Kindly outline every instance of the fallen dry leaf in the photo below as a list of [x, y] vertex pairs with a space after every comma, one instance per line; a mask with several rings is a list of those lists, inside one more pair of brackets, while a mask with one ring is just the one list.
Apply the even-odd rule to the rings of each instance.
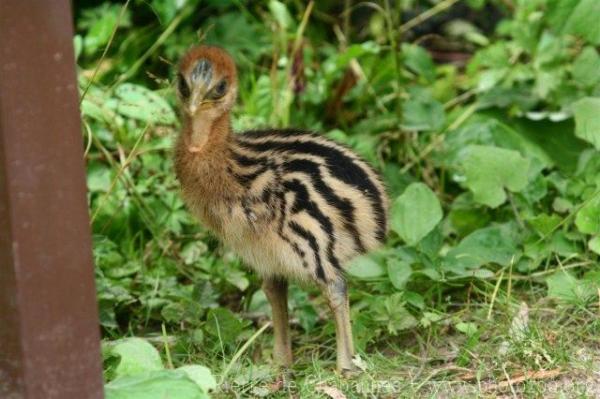
[[318, 391], [323, 393], [328, 396], [332, 399], [347, 399], [346, 395], [338, 389], [338, 388], [326, 385], [318, 385], [314, 388]]

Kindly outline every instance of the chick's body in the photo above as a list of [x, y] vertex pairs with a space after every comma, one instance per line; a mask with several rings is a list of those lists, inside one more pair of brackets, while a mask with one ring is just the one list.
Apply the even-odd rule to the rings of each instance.
[[264, 278], [272, 275], [326, 283], [337, 277], [352, 257], [376, 247], [385, 236], [387, 202], [384, 189], [375, 172], [362, 160], [347, 149], [331, 141], [307, 132], [288, 130], [264, 130], [235, 135], [229, 132], [219, 148], [208, 146], [206, 154], [190, 153], [181, 138], [177, 149], [176, 170], [182, 184], [185, 200], [192, 212]]
[[290, 366], [292, 359], [287, 307], [287, 278], [315, 282], [322, 290], [334, 314], [337, 340], [337, 368], [342, 372], [353, 370], [353, 351], [348, 299], [343, 270], [351, 258], [374, 248], [384, 240], [386, 234], [388, 200], [383, 186], [376, 172], [363, 160], [347, 148], [313, 133], [294, 130], [264, 130], [235, 134], [231, 132], [229, 114], [237, 95], [237, 78], [235, 66], [230, 56], [216, 47], [201, 46], [190, 49], [180, 63], [178, 77], [178, 94], [183, 107], [183, 128], [175, 147], [175, 167], [185, 202], [196, 217], [263, 277], [263, 288], [272, 307], [275, 343], [274, 356], [277, 363]]

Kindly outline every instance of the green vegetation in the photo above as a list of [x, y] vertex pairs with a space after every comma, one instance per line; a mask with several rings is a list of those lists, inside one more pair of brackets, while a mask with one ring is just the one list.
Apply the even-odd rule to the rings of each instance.
[[[600, 3], [596, 0], [404, 0], [395, 2], [277, 1], [136, 0], [95, 5], [77, 2], [75, 42], [80, 84], [99, 305], [104, 341], [107, 398], [155, 398], [167, 391], [172, 398], [243, 397], [357, 398], [368, 397], [494, 397], [498, 395], [541, 397], [598, 397], [600, 389], [596, 376], [600, 369], [599, 335], [600, 267]], [[356, 260], [350, 268], [353, 327], [363, 373], [349, 382], [335, 375], [334, 330], [324, 302], [313, 287], [291, 287], [295, 367], [284, 381], [270, 366], [271, 334], [267, 324], [269, 309], [258, 279], [185, 212], [171, 164], [170, 149], [178, 128], [172, 68], [186, 48], [201, 41], [225, 47], [235, 56], [240, 70], [240, 100], [233, 117], [236, 130], [267, 126], [292, 126], [315, 130], [351, 146], [382, 171], [393, 202], [389, 240], [381, 251]], [[474, 19], [456, 15], [455, 3]], [[430, 47], [431, 39], [442, 40], [441, 50]], [[433, 62], [446, 54], [454, 63]]]

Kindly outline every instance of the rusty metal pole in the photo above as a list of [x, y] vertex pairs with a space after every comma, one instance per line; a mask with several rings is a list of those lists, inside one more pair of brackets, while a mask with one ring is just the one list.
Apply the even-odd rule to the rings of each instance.
[[73, 48], [72, 19], [69, 0], [0, 0], [0, 399], [77, 399], [102, 398], [103, 394], [99, 339], [99, 329], [91, 252], [91, 240], [86, 195], [84, 161]]

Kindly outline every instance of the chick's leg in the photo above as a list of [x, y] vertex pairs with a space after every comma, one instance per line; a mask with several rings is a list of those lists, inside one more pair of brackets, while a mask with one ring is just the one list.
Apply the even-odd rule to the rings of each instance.
[[329, 307], [333, 313], [336, 331], [337, 361], [337, 369], [339, 373], [345, 376], [349, 376], [357, 370], [352, 361], [354, 353], [352, 335], [350, 320], [349, 305], [346, 283], [342, 276], [327, 283], [323, 288], [324, 293], [328, 301]]
[[288, 318], [288, 307], [287, 298], [288, 284], [285, 280], [274, 278], [266, 278], [263, 282], [262, 287], [272, 308], [272, 313], [274, 337], [274, 360], [278, 365], [286, 367], [291, 366], [292, 362], [291, 342]]

